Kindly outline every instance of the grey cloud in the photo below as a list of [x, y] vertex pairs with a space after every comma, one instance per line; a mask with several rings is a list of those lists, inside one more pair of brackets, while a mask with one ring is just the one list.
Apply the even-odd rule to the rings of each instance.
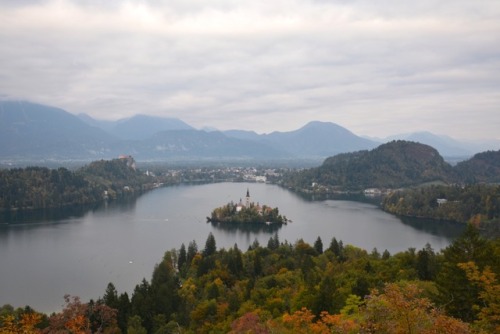
[[500, 4], [487, 0], [479, 6], [463, 1], [422, 1], [411, 5], [398, 1], [328, 1], [244, 2], [224, 1], [206, 2], [180, 1], [107, 1], [105, 6], [99, 1], [24, 1], [19, 5], [1, 3], [0, 16], [0, 96], [24, 98], [62, 107], [73, 113], [85, 112], [100, 118], [119, 118], [141, 113], [178, 117], [195, 126], [214, 126], [222, 129], [241, 128], [264, 132], [294, 129], [312, 120], [334, 121], [360, 134], [383, 136], [404, 131], [428, 130], [457, 137], [497, 136], [500, 76], [496, 75], [500, 69]]

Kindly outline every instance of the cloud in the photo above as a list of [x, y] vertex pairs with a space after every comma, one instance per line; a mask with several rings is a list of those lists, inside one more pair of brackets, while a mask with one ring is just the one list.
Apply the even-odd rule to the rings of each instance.
[[264, 132], [295, 129], [312, 120], [333, 121], [361, 134], [382, 136], [404, 131], [428, 130], [457, 137], [494, 137], [500, 122], [500, 89], [500, 5], [495, 1], [422, 1], [410, 4], [398, 1], [309, 1], [305, 0], [251, 1], [85, 1], [56, 0], [52, 1], [6, 1], [0, 5], [0, 95], [56, 105], [74, 113], [85, 112], [97, 118], [118, 118], [140, 113], [178, 117], [195, 126], [214, 126], [222, 129], [239, 128]]

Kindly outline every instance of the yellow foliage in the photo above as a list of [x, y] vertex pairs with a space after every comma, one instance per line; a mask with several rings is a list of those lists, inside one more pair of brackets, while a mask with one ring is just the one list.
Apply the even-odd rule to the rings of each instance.
[[19, 321], [12, 315], [8, 315], [0, 319], [1, 324], [2, 322], [2, 327], [0, 327], [0, 334], [18, 334], [16, 333], [31, 334], [40, 333], [40, 330], [35, 326], [40, 323], [42, 319], [41, 315], [37, 313], [25, 313], [21, 315]]
[[500, 285], [494, 272], [493, 273], [489, 267], [487, 267], [481, 272], [474, 262], [459, 263], [458, 266], [466, 272], [468, 280], [477, 285], [481, 289], [479, 293], [479, 298], [482, 302], [482, 306], [476, 305], [479, 310], [479, 319], [475, 324], [481, 329], [493, 332], [500, 333]]

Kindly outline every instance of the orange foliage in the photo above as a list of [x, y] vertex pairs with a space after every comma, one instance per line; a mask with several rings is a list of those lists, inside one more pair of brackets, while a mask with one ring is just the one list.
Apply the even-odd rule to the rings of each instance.
[[303, 308], [301, 310], [297, 311], [291, 315], [286, 313], [282, 318], [284, 326], [292, 333], [328, 334], [331, 333], [358, 333], [360, 328], [358, 324], [354, 320], [348, 319], [343, 314], [331, 315], [325, 311], [321, 313], [319, 319], [315, 322], [315, 317], [310, 310]]
[[400, 334], [398, 333], [443, 334], [464, 334], [471, 333], [469, 326], [460, 320], [449, 317], [443, 314], [427, 299], [421, 297], [421, 290], [414, 284], [407, 283], [403, 284], [396, 284], [392, 283], [385, 286], [384, 293], [380, 294], [376, 291], [371, 294], [367, 300], [366, 308], [362, 310], [362, 314], [365, 318], [362, 324], [363, 328], [374, 330], [378, 332]]
[[42, 332], [35, 326], [41, 322], [42, 318], [41, 314], [35, 313], [23, 313], [18, 321], [13, 315], [4, 316], [0, 321], [3, 324], [0, 328], [0, 334], [12, 334], [17, 333], [30, 334], [34, 334]]
[[90, 325], [89, 321], [87, 317], [83, 315], [76, 315], [76, 316], [70, 319], [66, 322], [65, 327], [72, 333], [79, 334], [83, 334], [88, 333], [91, 331], [89, 329]]
[[248, 312], [241, 317], [235, 320], [231, 325], [231, 330], [228, 334], [268, 334], [269, 332], [265, 325], [261, 324], [259, 315], [253, 312]]

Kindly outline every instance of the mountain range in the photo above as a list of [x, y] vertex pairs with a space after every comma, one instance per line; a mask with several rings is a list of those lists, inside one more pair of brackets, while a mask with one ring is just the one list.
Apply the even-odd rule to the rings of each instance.
[[[97, 120], [85, 114], [74, 115], [61, 109], [24, 101], [0, 101], [0, 160], [90, 160], [114, 158], [122, 154], [131, 154], [138, 160], [173, 161], [204, 159], [213, 160], [248, 160], [252, 161], [271, 160], [311, 160], [319, 162], [328, 157], [342, 153], [372, 149], [380, 145], [380, 141], [361, 137], [334, 123], [313, 121], [294, 131], [259, 134], [255, 132], [239, 130], [219, 131], [198, 130], [179, 119], [141, 115], [115, 121]], [[472, 156], [475, 152], [465, 145], [457, 141], [428, 133], [409, 134], [405, 139], [419, 141], [437, 148], [443, 156]]]

